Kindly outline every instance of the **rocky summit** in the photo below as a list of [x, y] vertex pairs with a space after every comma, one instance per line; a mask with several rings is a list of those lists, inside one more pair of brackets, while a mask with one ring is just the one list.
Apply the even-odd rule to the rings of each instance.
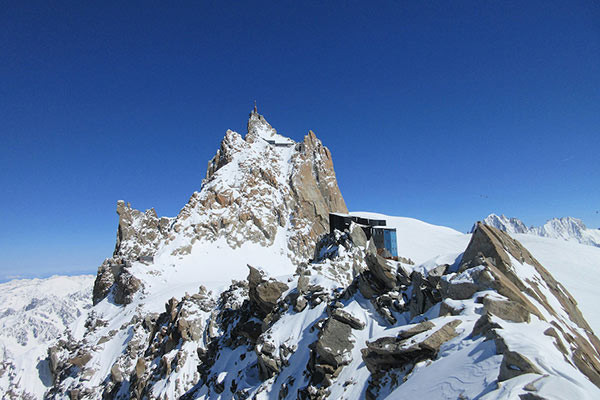
[[[336, 180], [331, 153], [311, 131], [299, 143], [280, 134], [255, 110], [250, 115], [246, 137], [228, 130], [199, 188], [176, 217], [157, 217], [155, 210], [139, 211], [119, 200], [116, 250], [98, 269], [89, 305], [48, 348], [40, 360], [47, 372], [36, 393], [28, 392], [6, 365], [0, 366], [0, 384], [10, 375], [14, 391], [1, 386], [5, 398], [100, 399], [387, 399], [422, 397], [436, 399], [600, 399], [600, 342], [578, 307], [577, 294], [552, 276], [563, 264], [553, 262], [552, 254], [560, 254], [562, 261], [570, 248], [555, 240], [550, 251], [528, 251], [529, 235], [518, 241], [509, 233], [479, 221], [470, 235], [411, 219], [356, 212], [354, 216], [384, 222], [397, 233], [398, 257], [384, 258], [365, 226], [352, 222], [347, 229], [329, 231], [329, 212], [348, 213]], [[538, 261], [538, 254], [551, 261], [547, 266]], [[598, 258], [600, 249], [588, 248]], [[570, 265], [579, 265], [575, 254]]]

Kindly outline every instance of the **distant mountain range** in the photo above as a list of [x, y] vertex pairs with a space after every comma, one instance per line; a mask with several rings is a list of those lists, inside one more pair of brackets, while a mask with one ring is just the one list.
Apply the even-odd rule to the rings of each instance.
[[[483, 221], [486, 225], [492, 226], [510, 234], [529, 234], [539, 236], [578, 242], [582, 244], [600, 247], [600, 229], [588, 229], [583, 222], [579, 219], [571, 217], [555, 218], [548, 220], [543, 226], [537, 227], [534, 226], [528, 227], [518, 218], [509, 218], [503, 215], [498, 216], [492, 213], [486, 217]], [[475, 231], [476, 225], [474, 225], [471, 232]]]
[[91, 292], [94, 280], [92, 275], [80, 276], [55, 276], [45, 279], [20, 279], [0, 284], [0, 394], [3, 399], [41, 398], [53, 381], [46, 358], [48, 346], [54, 343], [77, 318], [87, 313], [91, 308]]

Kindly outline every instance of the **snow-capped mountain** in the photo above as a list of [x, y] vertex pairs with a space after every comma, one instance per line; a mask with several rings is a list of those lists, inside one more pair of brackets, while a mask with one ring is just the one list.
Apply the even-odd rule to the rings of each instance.
[[[518, 241], [498, 229], [479, 223], [471, 235], [412, 219], [368, 213], [352, 213], [363, 218], [382, 219], [397, 232], [399, 260], [383, 259], [360, 226], [353, 223], [348, 230], [328, 232], [328, 213], [347, 211], [336, 181], [331, 155], [311, 131], [299, 144], [279, 134], [255, 110], [251, 113], [245, 137], [228, 130], [215, 157], [209, 163], [205, 180], [176, 217], [158, 217], [153, 210], [139, 211], [122, 201], [117, 204], [119, 220], [115, 253], [100, 266], [94, 283], [92, 308], [76, 319], [47, 352], [46, 362], [52, 378], [45, 396], [54, 399], [385, 399], [424, 396], [434, 399], [481, 399], [600, 398], [600, 343], [577, 306], [577, 300], [590, 302], [590, 296], [568, 292], [582, 280], [593, 281], [591, 262], [600, 259], [600, 249], [523, 233]], [[554, 271], [571, 268], [573, 278], [563, 285], [553, 277]]]
[[[537, 227], [532, 226], [528, 228], [522, 221], [516, 218], [509, 218], [503, 215], [490, 214], [482, 221], [486, 224], [511, 234], [521, 234], [523, 233], [546, 237], [578, 242], [586, 245], [590, 245], [600, 247], [600, 230], [587, 228], [582, 220], [571, 217], [554, 218], [547, 221], [543, 226]], [[474, 226], [472, 231], [476, 228]]]
[[50, 371], [45, 360], [48, 346], [54, 343], [57, 339], [73, 321], [91, 308], [91, 292], [94, 276], [84, 275], [82, 276], [56, 276], [45, 279], [23, 279], [0, 284], [0, 393], [6, 398], [25, 398], [27, 394], [39, 399], [51, 383]]

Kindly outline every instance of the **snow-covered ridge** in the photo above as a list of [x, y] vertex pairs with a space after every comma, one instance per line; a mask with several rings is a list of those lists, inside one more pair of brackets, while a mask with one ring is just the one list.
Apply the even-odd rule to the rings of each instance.
[[579, 219], [571, 217], [555, 218], [548, 220], [543, 226], [537, 227], [532, 226], [528, 227], [520, 220], [516, 218], [509, 218], [503, 215], [490, 214], [482, 221], [486, 224], [511, 234], [527, 234], [570, 241], [576, 241], [582, 244], [600, 247], [600, 230], [587, 228], [583, 222]]

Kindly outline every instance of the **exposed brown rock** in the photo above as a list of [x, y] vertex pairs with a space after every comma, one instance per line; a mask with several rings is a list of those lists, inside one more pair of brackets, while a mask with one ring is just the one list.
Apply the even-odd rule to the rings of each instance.
[[[525, 310], [541, 319], [545, 319], [543, 315], [530, 299], [534, 300], [542, 306], [544, 310], [554, 318], [553, 325], [563, 331], [569, 331], [564, 336], [572, 350], [572, 361], [582, 373], [586, 375], [593, 383], [600, 387], [600, 343], [593, 333], [577, 307], [577, 303], [566, 289], [552, 277], [550, 273], [516, 240], [510, 237], [507, 233], [478, 222], [470, 243], [463, 255], [463, 261], [462, 270], [482, 264], [495, 278], [490, 287], [513, 302], [519, 303]], [[583, 336], [576, 330], [571, 328], [562, 315], [552, 307], [542, 290], [543, 286], [547, 287], [551, 294], [557, 299], [569, 320], [586, 331], [587, 338]], [[529, 265], [534, 268], [541, 278], [533, 281], [528, 279], [521, 280], [511, 261], [511, 256], [520, 263]], [[515, 366], [519, 369], [518, 362], [524, 362], [523, 368], [527, 369], [528, 360], [520, 360], [521, 355], [514, 355]], [[501, 375], [507, 379], [515, 374], [506, 366]], [[560, 328], [560, 324], [564, 324], [564, 329]]]
[[365, 328], [365, 323], [349, 313], [339, 308], [332, 311], [332, 317], [350, 326], [354, 329], [361, 330]]
[[249, 269], [248, 281], [249, 283], [249, 297], [251, 302], [256, 305], [263, 315], [266, 315], [274, 309], [280, 297], [289, 287], [284, 283], [274, 280], [268, 280], [264, 278], [262, 273], [252, 266], [248, 265]]
[[509, 300], [503, 300], [495, 299], [489, 296], [485, 296], [483, 299], [484, 310], [505, 320], [515, 322], [530, 322], [530, 314], [528, 310], [520, 304]]

